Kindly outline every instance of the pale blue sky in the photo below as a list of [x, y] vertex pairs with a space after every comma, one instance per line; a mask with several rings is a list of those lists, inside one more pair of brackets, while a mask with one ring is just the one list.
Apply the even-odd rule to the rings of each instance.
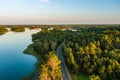
[[70, 24], [68, 23], [73, 24], [74, 22], [74, 24], [78, 23], [79, 24], [113, 24], [120, 24], [120, 0], [0, 0], [0, 24]]

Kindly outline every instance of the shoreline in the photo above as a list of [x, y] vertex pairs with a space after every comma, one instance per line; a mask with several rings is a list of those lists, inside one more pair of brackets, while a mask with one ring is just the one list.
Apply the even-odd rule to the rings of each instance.
[[37, 60], [34, 66], [35, 66], [35, 68], [32, 72], [28, 74], [28, 76], [23, 77], [22, 80], [36, 80], [38, 78], [40, 69], [40, 65], [42, 64], [42, 57], [35, 52], [32, 47], [34, 45], [32, 44], [28, 45], [28, 47], [22, 52], [25, 54], [34, 56]]

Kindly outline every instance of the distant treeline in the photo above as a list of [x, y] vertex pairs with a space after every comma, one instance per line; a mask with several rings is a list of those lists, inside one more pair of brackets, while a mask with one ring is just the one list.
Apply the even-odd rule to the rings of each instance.
[[24, 32], [25, 31], [25, 27], [17, 26], [12, 26], [11, 29], [11, 31], [20, 32]]
[[99, 31], [100, 31], [106, 27], [107, 28], [112, 29], [110, 30], [114, 29], [118, 29], [116, 28], [120, 27], [120, 25], [0, 25], [0, 34], [4, 34], [4, 33], [8, 32], [7, 28], [12, 28], [9, 30], [17, 32], [24, 32], [25, 30], [25, 28], [33, 29], [38, 28], [40, 28], [44, 31], [46, 31], [50, 29], [59, 30], [66, 30], [72, 28], [78, 30], [90, 30], [88, 29], [95, 31], [96, 31], [96, 27], [97, 28], [99, 28], [97, 30]]

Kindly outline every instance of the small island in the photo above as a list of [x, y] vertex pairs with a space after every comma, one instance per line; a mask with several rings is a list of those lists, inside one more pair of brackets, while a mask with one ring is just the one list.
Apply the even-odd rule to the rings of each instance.
[[12, 26], [11, 29], [11, 31], [18, 32], [24, 32], [25, 31], [25, 27], [21, 26]]
[[5, 26], [4, 26], [0, 26], [0, 35], [4, 34], [9, 31], [8, 30]]

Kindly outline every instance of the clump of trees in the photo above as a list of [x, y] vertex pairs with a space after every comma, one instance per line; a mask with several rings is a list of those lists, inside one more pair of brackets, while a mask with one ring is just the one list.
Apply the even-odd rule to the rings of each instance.
[[11, 29], [11, 31], [18, 32], [24, 32], [25, 31], [25, 27], [19, 26], [12, 26]]
[[51, 52], [47, 55], [47, 59], [45, 63], [41, 65], [41, 69], [40, 73], [39, 78], [38, 80], [61, 80], [62, 79], [62, 75], [60, 67], [60, 63], [62, 62], [60, 62], [55, 54], [56, 53]]
[[31, 30], [32, 29], [37, 29], [41, 27], [42, 26], [34, 25], [29, 26], [31, 25], [27, 26], [25, 27], [27, 27]]
[[4, 34], [9, 31], [8, 30], [5, 26], [0, 26], [0, 35], [3, 34]]

